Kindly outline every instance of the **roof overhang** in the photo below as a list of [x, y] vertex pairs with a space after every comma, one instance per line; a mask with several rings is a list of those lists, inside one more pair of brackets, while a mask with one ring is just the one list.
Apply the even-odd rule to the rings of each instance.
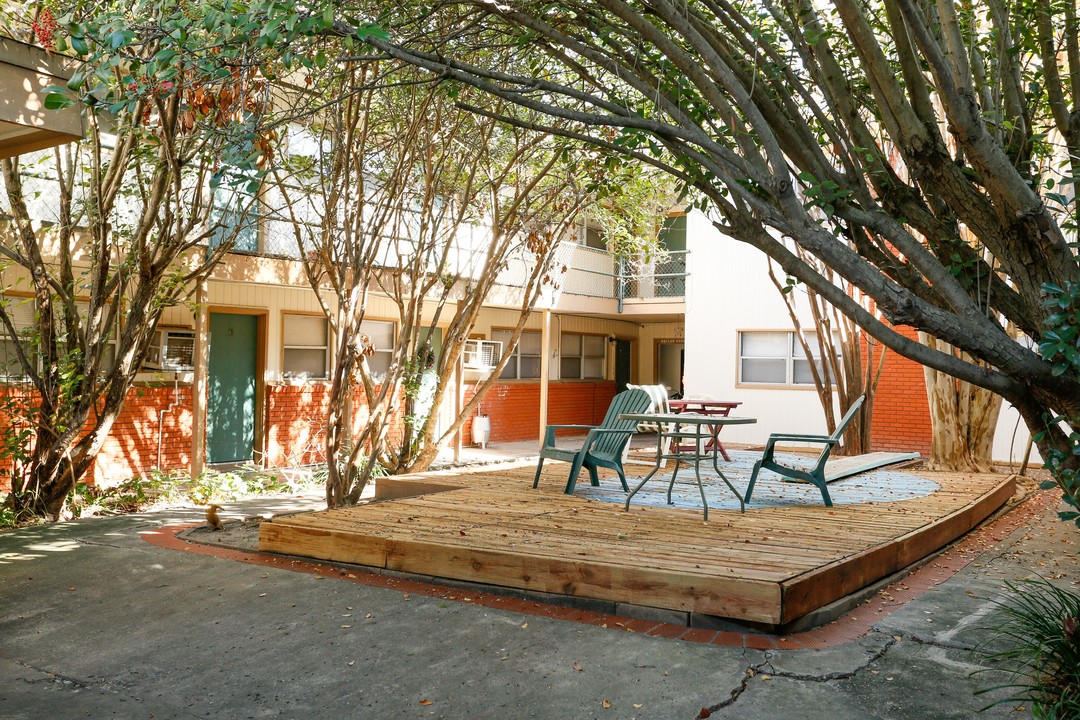
[[83, 118], [79, 108], [75, 106], [59, 110], [49, 110], [44, 107], [45, 88], [51, 85], [65, 85], [72, 74], [70, 67], [71, 59], [61, 55], [47, 52], [37, 47], [6, 38], [0, 38], [0, 159], [79, 140], [84, 136]]

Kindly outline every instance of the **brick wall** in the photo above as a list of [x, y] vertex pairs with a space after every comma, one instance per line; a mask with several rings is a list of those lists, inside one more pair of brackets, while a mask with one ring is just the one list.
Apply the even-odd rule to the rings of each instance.
[[268, 464], [275, 467], [285, 467], [310, 464], [321, 461], [324, 456], [323, 444], [325, 440], [324, 428], [328, 403], [328, 386], [321, 384], [303, 385], [268, 385], [267, 390], [268, 425], [267, 430], [266, 459]]
[[[286, 467], [319, 463], [325, 459], [325, 434], [326, 416], [329, 400], [329, 386], [325, 384], [304, 385], [268, 385], [267, 391], [268, 426], [267, 430], [266, 463], [273, 467]], [[353, 408], [353, 423], [355, 432], [359, 432], [368, 418], [368, 409], [365, 395], [361, 386], [354, 389]], [[399, 414], [388, 431], [388, 437], [393, 442], [400, 442], [403, 435], [403, 422]], [[399, 407], [403, 407], [403, 399], [399, 399]]]
[[[871, 432], [871, 448], [877, 451], [918, 451], [925, 457], [929, 456], [932, 433], [923, 369], [921, 365], [890, 351], [886, 355], [884, 370], [875, 396]], [[897, 331], [909, 338], [917, 339], [917, 331], [908, 327], [896, 327]]]
[[[539, 426], [540, 382], [497, 383], [484, 398], [479, 411], [490, 418], [492, 429], [490, 443], [538, 440], [541, 430]], [[615, 383], [609, 381], [554, 383], [549, 385], [548, 424], [577, 424], [594, 425], [601, 422], [615, 394]], [[471, 418], [463, 427], [463, 443], [471, 444]], [[469, 390], [466, 400], [471, 399], [472, 394]]]
[[[86, 478], [87, 483], [114, 484], [154, 469], [187, 471], [190, 463], [191, 440], [190, 436], [192, 395], [190, 385], [170, 386], [146, 386], [138, 385], [131, 390], [120, 414]], [[157, 459], [160, 445], [160, 465]]]
[[[124, 406], [100, 452], [84, 478], [86, 482], [113, 485], [157, 467], [167, 470], [186, 470], [190, 464], [191, 386], [150, 386], [140, 385], [132, 389]], [[11, 489], [10, 474], [12, 464], [8, 461], [0, 461], [0, 491], [6, 492]], [[0, 414], [0, 431], [8, 438], [23, 424]], [[28, 394], [27, 386], [7, 386], [0, 388], [0, 399]]]

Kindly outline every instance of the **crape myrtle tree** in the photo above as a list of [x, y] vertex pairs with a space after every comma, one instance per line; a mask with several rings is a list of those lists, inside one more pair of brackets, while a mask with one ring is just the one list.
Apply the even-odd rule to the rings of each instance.
[[[267, 127], [267, 84], [286, 55], [306, 37], [323, 35], [334, 19], [303, 14], [292, 7], [255, 3], [239, 8], [229, 3], [156, 2], [51, 4], [47, 7], [5, 5], [4, 25], [9, 29], [30, 28], [25, 38], [70, 57], [74, 74], [67, 86], [48, 89], [46, 108], [81, 107], [88, 130], [85, 141], [53, 151], [32, 170], [49, 177], [53, 188], [44, 199], [26, 182], [27, 158], [14, 158], [0, 162], [9, 215], [0, 242], [5, 291], [0, 306], [0, 329], [8, 339], [5, 373], [22, 378], [26, 392], [23, 442], [4, 444], [13, 475], [7, 502], [19, 517], [59, 518], [68, 495], [91, 466], [119, 414], [165, 308], [184, 301], [229, 246], [255, 189], [252, 184], [273, 157], [273, 131]], [[56, 222], [40, 223], [28, 207], [36, 199], [54, 205]], [[34, 322], [29, 328], [14, 323], [23, 303], [32, 303]]]
[[[844, 434], [844, 442], [837, 452], [844, 455], [856, 455], [869, 452], [874, 400], [885, 361], [885, 350], [849, 317], [841, 313], [812, 289], [800, 287], [790, 276], [781, 282], [770, 259], [768, 266], [769, 278], [781, 295], [795, 330], [795, 335], [806, 358], [811, 359], [807, 366], [824, 413], [828, 434], [835, 432], [837, 421], [833, 397], [835, 392], [840, 407], [845, 411], [860, 395], [865, 397], [862, 411], [852, 420]], [[817, 265], [818, 271], [837, 284], [856, 301], [860, 300], [858, 291], [840, 281], [832, 271], [797, 246], [796, 251], [802, 260]], [[805, 328], [799, 310], [800, 300], [806, 305], [810, 315], [811, 327]], [[863, 298], [865, 308], [869, 303]]]
[[[344, 63], [344, 71], [311, 83], [310, 92], [345, 99], [319, 113], [308, 126], [310, 153], [293, 155], [275, 175], [272, 213], [291, 219], [307, 274], [333, 330], [334, 356], [326, 421], [327, 503], [331, 507], [355, 503], [374, 472], [401, 473], [425, 469], [475, 410], [508, 361], [532, 308], [546, 286], [557, 244], [586, 201], [598, 195], [602, 182], [589, 182], [588, 168], [595, 151], [585, 152], [562, 139], [508, 125], [456, 107], [455, 102], [478, 91], [431, 82], [430, 76], [401, 63], [357, 60]], [[485, 301], [500, 284], [505, 295], [510, 282], [517, 315], [511, 336], [493, 370], [445, 427], [439, 427], [439, 408], [455, 389], [459, 362]], [[399, 321], [390, 359], [373, 372], [371, 358], [380, 348], [362, 327], [373, 292], [391, 301]], [[355, 422], [354, 394], [362, 388], [363, 422]]]
[[[1075, 253], [1076, 207], [1073, 184], [1080, 157], [1080, 115], [1074, 111], [1080, 89], [1080, 52], [1074, 1], [1023, 0], [1015, 3], [890, 0], [774, 3], [770, 0], [606, 0], [562, 3], [468, 1], [442, 3], [417, 22], [438, 18], [440, 31], [422, 42], [417, 27], [390, 28], [392, 41], [374, 41], [379, 50], [525, 107], [576, 122], [593, 143], [647, 159], [679, 179], [725, 235], [763, 250], [788, 275], [816, 292], [892, 351], [1000, 395], [1020, 411], [1070, 504], [1075, 506], [1080, 452], [1080, 272]], [[456, 55], [445, 28], [453, 22], [463, 36], [480, 25], [518, 41], [522, 53], [542, 53], [561, 62], [563, 73], [549, 76], [515, 72]], [[881, 320], [785, 243], [792, 242], [873, 301]], [[947, 352], [904, 336], [894, 326], [912, 326], [957, 350]]]

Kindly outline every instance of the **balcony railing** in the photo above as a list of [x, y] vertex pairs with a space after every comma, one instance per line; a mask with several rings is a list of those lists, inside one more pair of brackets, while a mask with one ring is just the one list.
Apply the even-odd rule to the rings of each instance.
[[565, 242], [560, 248], [556, 260], [556, 273], [563, 267], [567, 268], [560, 281], [560, 287], [564, 293], [621, 300], [632, 299], [651, 299], [680, 298], [685, 297], [688, 253], [684, 251], [668, 251], [649, 262], [630, 261], [616, 256], [609, 252]]

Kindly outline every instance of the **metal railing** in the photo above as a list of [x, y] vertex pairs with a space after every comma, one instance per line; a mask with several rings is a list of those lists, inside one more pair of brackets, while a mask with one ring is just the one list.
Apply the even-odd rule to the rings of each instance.
[[[556, 250], [553, 275], [557, 287], [566, 294], [618, 300], [621, 306], [622, 300], [680, 298], [685, 297], [688, 253], [684, 251], [667, 251], [648, 261], [621, 258], [608, 251], [563, 241]], [[214, 219], [222, 223], [226, 231], [240, 225], [233, 248], [239, 252], [294, 259], [300, 256], [292, 221], [276, 213], [259, 212], [239, 215], [234, 220], [228, 209], [217, 210]], [[37, 162], [47, 160], [45, 152], [25, 157], [23, 163], [24, 185], [32, 219], [50, 222], [59, 221], [59, 188], [56, 181]], [[488, 242], [487, 229], [477, 226], [467, 226], [459, 230], [453, 241], [454, 247], [447, 259], [450, 267], [440, 269], [464, 280], [474, 277], [480, 272]], [[522, 287], [531, 273], [533, 261], [518, 252], [508, 259], [496, 283], [512, 287]], [[408, 240], [386, 245], [379, 262], [388, 266], [401, 262], [409, 253]], [[317, 208], [305, 206], [299, 209], [301, 228], [317, 232]], [[0, 214], [9, 213], [5, 193], [0, 193]], [[137, 209], [122, 203], [121, 212], [134, 215]]]
[[557, 254], [556, 268], [566, 267], [560, 279], [560, 285], [564, 293], [621, 300], [632, 299], [649, 299], [680, 298], [685, 297], [688, 251], [667, 251], [648, 261], [621, 258], [609, 252], [565, 242]]

